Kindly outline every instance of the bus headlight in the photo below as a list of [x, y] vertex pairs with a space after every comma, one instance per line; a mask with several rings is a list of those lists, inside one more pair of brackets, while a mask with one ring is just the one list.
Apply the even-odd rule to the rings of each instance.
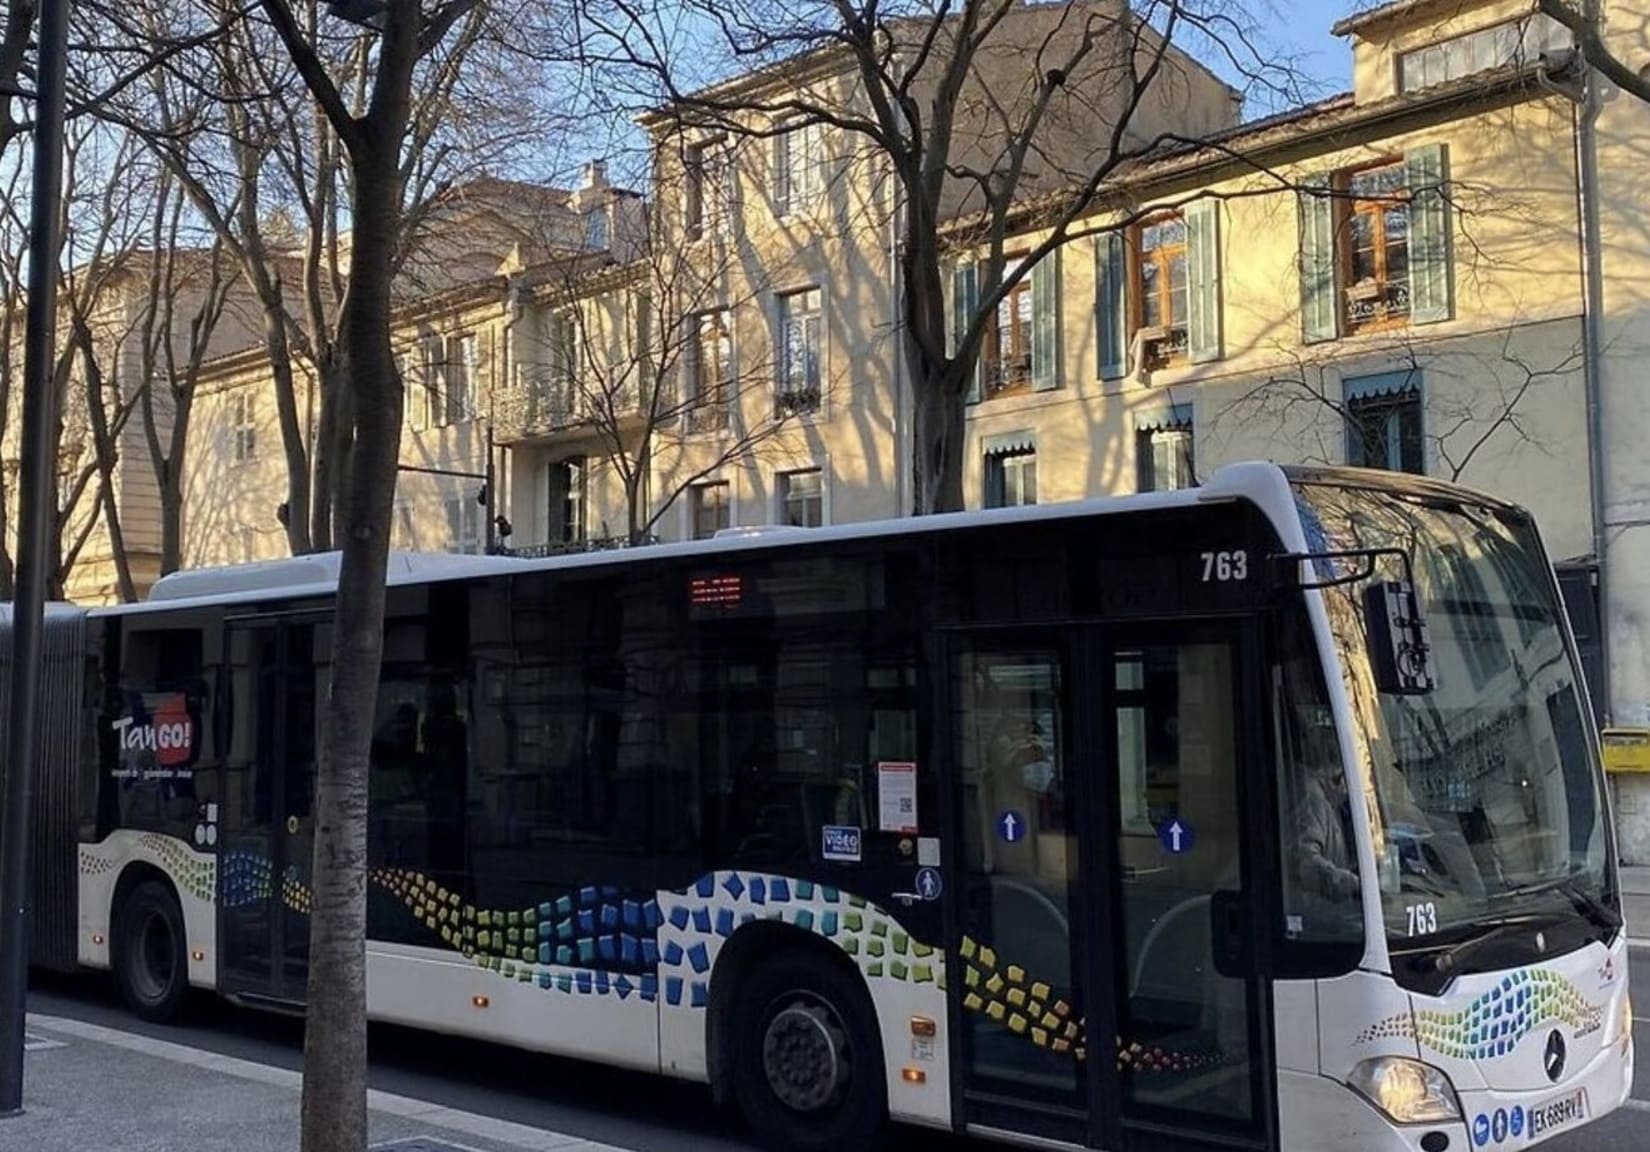
[[1633, 1037], [1633, 1013], [1630, 993], [1622, 996], [1622, 1004], [1620, 1026], [1620, 1047], [1624, 1054], [1631, 1048]]
[[1355, 1067], [1347, 1083], [1396, 1123], [1405, 1125], [1453, 1121], [1462, 1118], [1458, 1098], [1449, 1078], [1440, 1070], [1415, 1060], [1401, 1057], [1387, 1056], [1366, 1060]]

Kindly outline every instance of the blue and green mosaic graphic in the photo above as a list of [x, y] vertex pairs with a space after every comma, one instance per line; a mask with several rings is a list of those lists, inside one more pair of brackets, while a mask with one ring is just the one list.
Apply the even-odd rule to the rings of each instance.
[[759, 920], [784, 923], [835, 943], [869, 978], [945, 988], [943, 962], [934, 946], [914, 940], [885, 912], [863, 899], [832, 886], [764, 874], [728, 871], [705, 875], [683, 892], [659, 894], [663, 918], [659, 938], [667, 1004], [699, 1008], [708, 1004], [708, 979], [720, 944], [744, 924]]
[[378, 869], [370, 873], [371, 883], [398, 899], [448, 946], [502, 977], [565, 993], [638, 997], [651, 1003], [658, 995], [656, 968], [660, 955], [655, 937], [661, 918], [657, 902], [625, 898], [618, 888], [590, 886], [525, 909], [479, 909], [432, 879], [412, 870]]
[[1426, 1011], [1392, 1016], [1362, 1031], [1357, 1040], [1361, 1045], [1384, 1039], [1412, 1039], [1436, 1053], [1451, 1058], [1480, 1061], [1508, 1055], [1523, 1037], [1548, 1021], [1562, 1022], [1581, 1034], [1602, 1026], [1602, 1009], [1587, 1002], [1578, 989], [1565, 978], [1545, 968], [1512, 973], [1457, 1012]]
[[223, 881], [222, 898], [225, 907], [232, 910], [268, 900], [273, 890], [273, 863], [266, 857], [257, 853], [237, 849], [222, 856]]

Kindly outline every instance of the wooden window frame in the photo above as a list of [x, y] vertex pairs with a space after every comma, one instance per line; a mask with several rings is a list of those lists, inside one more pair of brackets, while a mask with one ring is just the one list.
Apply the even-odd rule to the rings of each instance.
[[[1173, 322], [1172, 258], [1177, 250], [1185, 262], [1187, 281], [1187, 313], [1190, 311], [1191, 273], [1189, 230], [1180, 244], [1154, 249], [1150, 263], [1157, 265], [1160, 277], [1159, 304], [1162, 313], [1170, 317], [1171, 323], [1160, 326], [1167, 335], [1179, 329], [1186, 334], [1177, 347], [1170, 341], [1170, 351], [1166, 356], [1156, 352], [1162, 337], [1152, 340], [1152, 351], [1146, 366], [1153, 371], [1188, 363], [1190, 350], [1189, 341], [1190, 316], [1183, 316], [1178, 324]], [[1144, 268], [1147, 262], [1144, 240], [1145, 229], [1176, 219], [1186, 228], [1187, 223], [1184, 211], [1172, 209], [1154, 213], [1130, 227], [1125, 253], [1128, 282], [1127, 303], [1128, 340], [1130, 346], [1144, 328], [1145, 305]]]
[[[1032, 289], [1030, 270], [995, 305], [982, 354], [986, 397], [991, 398], [1018, 394], [1032, 390], [1034, 380], [1032, 330], [1035, 323], [1035, 299], [1031, 297]], [[1017, 364], [1013, 377], [1005, 377], [1002, 371], [1002, 338], [1001, 319], [1004, 307], [1008, 308], [1010, 324], [1011, 345]], [[1029, 253], [1021, 252], [1005, 255], [1004, 268], [1012, 268], [1024, 263]], [[1022, 322], [1018, 300], [1023, 296], [1031, 300], [1031, 314]]]
[[[1397, 330], [1410, 326], [1413, 302], [1401, 312], [1393, 312], [1383, 307], [1383, 314], [1366, 320], [1354, 318], [1351, 308], [1351, 296], [1356, 286], [1353, 276], [1354, 262], [1353, 219], [1360, 215], [1371, 217], [1376, 272], [1374, 282], [1375, 295], [1383, 296], [1391, 283], [1387, 273], [1388, 248], [1385, 223], [1392, 201], [1360, 198], [1352, 192], [1353, 181], [1363, 175], [1391, 167], [1405, 174], [1404, 204], [1413, 209], [1413, 195], [1409, 190], [1405, 158], [1401, 156], [1390, 156], [1337, 171], [1334, 180], [1336, 194], [1335, 255], [1338, 276], [1337, 301], [1343, 332], [1350, 334]], [[1405, 242], [1407, 255], [1410, 235], [1406, 228]]]

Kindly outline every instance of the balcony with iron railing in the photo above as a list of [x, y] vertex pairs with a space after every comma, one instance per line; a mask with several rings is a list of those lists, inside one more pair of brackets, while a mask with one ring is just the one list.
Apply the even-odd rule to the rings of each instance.
[[494, 408], [494, 435], [498, 443], [506, 445], [520, 442], [586, 434], [618, 423], [629, 424], [644, 417], [637, 384], [633, 379], [580, 381], [570, 375], [523, 375], [497, 397]]

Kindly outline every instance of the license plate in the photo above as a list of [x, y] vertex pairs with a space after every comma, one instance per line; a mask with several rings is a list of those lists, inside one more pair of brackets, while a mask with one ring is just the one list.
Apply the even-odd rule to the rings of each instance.
[[1588, 1117], [1588, 1103], [1586, 1089], [1580, 1089], [1563, 1097], [1532, 1107], [1529, 1111], [1528, 1125], [1530, 1136], [1534, 1138], [1586, 1121]]

